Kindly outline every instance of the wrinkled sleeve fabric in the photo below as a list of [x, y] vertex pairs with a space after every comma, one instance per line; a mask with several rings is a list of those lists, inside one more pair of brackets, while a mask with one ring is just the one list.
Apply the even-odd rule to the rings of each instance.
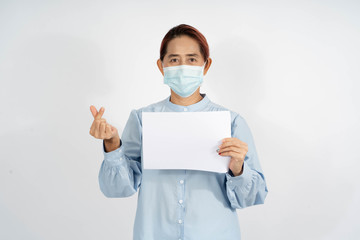
[[263, 204], [267, 195], [268, 190], [263, 172], [260, 165], [253, 138], [250, 130], [244, 118], [237, 114], [232, 123], [232, 137], [235, 137], [248, 144], [248, 152], [245, 157], [243, 165], [243, 173], [240, 175], [235, 177], [230, 170], [226, 174], [226, 190], [228, 198], [232, 208], [237, 209], [248, 207], [254, 205]]
[[119, 148], [110, 152], [105, 152], [104, 141], [102, 147], [103, 149], [104, 159], [101, 165], [98, 178], [101, 191], [106, 197], [113, 198], [117, 198], [128, 197], [136, 193], [141, 184], [141, 179], [142, 173], [141, 166], [142, 134], [141, 125], [138, 114], [136, 110], [132, 110], [121, 137], [121, 144]]

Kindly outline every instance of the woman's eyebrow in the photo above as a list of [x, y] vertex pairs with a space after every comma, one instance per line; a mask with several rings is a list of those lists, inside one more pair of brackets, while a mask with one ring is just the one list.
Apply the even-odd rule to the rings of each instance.
[[170, 54], [169, 53], [168, 58], [175, 57], [179, 57], [181, 55], [177, 54]]
[[193, 54], [186, 54], [186, 56], [198, 57], [199, 55], [195, 53], [191, 53]]
[[[198, 57], [199, 55], [195, 53], [189, 53], [191, 54], [186, 54], [187, 57]], [[173, 57], [178, 57], [181, 55], [177, 54], [170, 54], [166, 57], [170, 58]]]

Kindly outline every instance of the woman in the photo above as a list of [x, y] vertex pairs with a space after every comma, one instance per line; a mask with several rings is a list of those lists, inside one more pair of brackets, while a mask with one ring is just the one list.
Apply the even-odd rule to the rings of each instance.
[[[236, 209], [244, 208], [252, 205], [263, 204], [268, 191], [260, 165], [251, 133], [245, 121], [240, 115], [210, 101], [207, 95], [200, 93], [200, 87], [203, 77], [211, 66], [212, 61], [209, 55], [209, 48], [205, 37], [196, 29], [188, 25], [182, 24], [171, 29], [165, 36], [162, 42], [160, 52], [160, 58], [157, 62], [158, 68], [164, 76], [164, 83], [170, 86], [171, 95], [164, 100], [136, 110], [132, 111], [120, 139], [117, 129], [109, 124], [102, 117], [104, 110], [103, 106], [98, 113], [94, 106], [90, 107], [94, 120], [89, 133], [96, 138], [103, 139], [104, 158], [99, 173], [99, 179], [100, 189], [106, 197], [128, 197], [139, 191], [137, 208], [133, 234], [135, 240], [163, 240], [174, 239], [197, 240], [201, 239], [220, 240], [240, 239], [240, 231]], [[231, 133], [232, 137], [223, 139], [218, 152], [221, 156], [230, 156], [229, 171], [224, 173], [190, 170], [149, 170], [141, 168], [142, 152], [142, 112], [181, 112], [184, 111], [194, 112], [201, 111], [231, 111]]]

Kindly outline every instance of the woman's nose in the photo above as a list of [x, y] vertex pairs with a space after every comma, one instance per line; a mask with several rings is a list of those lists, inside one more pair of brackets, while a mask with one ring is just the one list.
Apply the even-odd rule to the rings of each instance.
[[186, 63], [185, 59], [181, 59], [180, 61], [180, 65], [185, 65]]

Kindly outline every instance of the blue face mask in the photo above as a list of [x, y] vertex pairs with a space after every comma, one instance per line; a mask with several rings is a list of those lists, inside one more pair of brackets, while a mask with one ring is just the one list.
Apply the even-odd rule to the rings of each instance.
[[184, 65], [168, 67], [163, 68], [164, 74], [164, 84], [167, 84], [175, 93], [184, 98], [189, 96], [193, 94], [201, 84], [203, 81], [204, 74], [203, 76], [204, 68], [205, 64], [202, 66], [196, 66]]

